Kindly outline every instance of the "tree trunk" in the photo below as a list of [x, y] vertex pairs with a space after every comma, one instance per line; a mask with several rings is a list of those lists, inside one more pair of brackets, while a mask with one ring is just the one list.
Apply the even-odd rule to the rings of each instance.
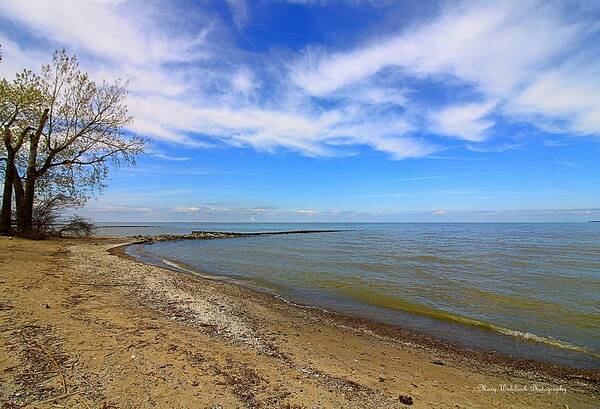
[[20, 175], [16, 174], [13, 178], [13, 184], [15, 197], [16, 209], [16, 215], [18, 231], [20, 232], [21, 222], [20, 222], [24, 207], [24, 196], [25, 196], [23, 184]]
[[12, 215], [12, 199], [14, 172], [14, 164], [15, 156], [13, 152], [8, 152], [7, 157], [5, 171], [3, 194], [2, 206], [0, 214], [0, 234], [5, 234], [11, 231]]
[[36, 181], [40, 175], [37, 168], [37, 161], [39, 141], [44, 127], [47, 121], [49, 110], [45, 109], [40, 118], [37, 130], [30, 138], [30, 142], [28, 164], [26, 174], [25, 187], [18, 175], [14, 178], [15, 196], [17, 204], [17, 226], [20, 234], [24, 236], [31, 236], [33, 232], [33, 206], [34, 202]]
[[26, 181], [25, 188], [21, 190], [20, 194], [16, 194], [17, 208], [17, 227], [20, 234], [27, 237], [32, 235], [33, 231], [33, 208], [35, 192], [35, 177], [30, 180]]

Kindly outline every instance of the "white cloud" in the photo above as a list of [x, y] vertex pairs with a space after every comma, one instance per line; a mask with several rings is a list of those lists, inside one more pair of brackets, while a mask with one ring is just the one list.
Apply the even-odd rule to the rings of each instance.
[[[130, 130], [159, 140], [194, 148], [208, 148], [222, 143], [268, 151], [284, 148], [312, 156], [329, 156], [354, 153], [357, 146], [367, 146], [397, 159], [428, 156], [444, 147], [416, 135], [424, 129], [471, 142], [487, 140], [494, 122], [489, 118], [499, 111], [519, 118], [536, 118], [541, 126], [549, 127], [555, 117], [567, 122], [557, 129], [597, 134], [600, 130], [600, 117], [597, 81], [600, 64], [595, 54], [584, 57], [575, 65], [569, 54], [590, 29], [585, 19], [565, 21], [557, 3], [518, 2], [449, 4], [437, 18], [346, 52], [330, 52], [312, 47], [287, 70], [273, 55], [261, 55], [261, 67], [257, 70], [256, 56], [243, 57], [241, 52], [210, 33], [223, 33], [219, 19], [206, 19], [192, 31], [166, 25], [161, 19], [170, 12], [124, 0], [93, 1], [57, 0], [52, 2], [7, 0], [0, 3], [0, 14], [26, 28], [40, 43], [17, 44], [6, 28], [0, 28], [4, 59], [0, 70], [9, 76], [20, 67], [37, 68], [49, 59], [46, 41], [79, 54], [83, 68], [99, 79], [129, 78], [129, 107], [136, 120]], [[401, 67], [407, 78], [452, 78], [477, 90], [477, 102], [463, 101], [432, 107], [415, 104], [410, 83], [377, 81], [373, 79], [387, 67]], [[239, 27], [248, 22], [250, 2], [229, 0], [228, 4]], [[314, 102], [312, 96], [336, 99], [335, 106], [326, 108]]]
[[[577, 14], [577, 7], [571, 10], [576, 17], [566, 18], [560, 3], [531, 1], [509, 2], [479, 2], [450, 3], [439, 17], [430, 22], [346, 52], [329, 52], [312, 48], [306, 49], [302, 58], [290, 67], [291, 77], [297, 85], [312, 95], [323, 96], [353, 84], [367, 81], [386, 67], [400, 67], [407, 73], [421, 77], [445, 75], [459, 79], [465, 86], [472, 86], [490, 100], [500, 100], [502, 106], [518, 96], [520, 102], [509, 107], [512, 115], [537, 114], [571, 119], [573, 125], [566, 130], [587, 133], [600, 133], [600, 115], [597, 100], [598, 67], [600, 62], [597, 54], [582, 56], [583, 64], [574, 66], [568, 62], [576, 57], [582, 41], [600, 28], [593, 20]], [[443, 108], [434, 113], [433, 130], [471, 141], [486, 140], [485, 132], [493, 123], [481, 118], [493, 108], [485, 103], [480, 105], [468, 103], [461, 106]], [[592, 61], [594, 70], [585, 69]]]
[[587, 58], [569, 62], [558, 68], [547, 70], [533, 80], [509, 105], [508, 109], [523, 115], [541, 115], [547, 119], [561, 119], [567, 121], [567, 129], [583, 134], [600, 134], [600, 73], [600, 61]]
[[349, 103], [353, 103], [371, 105], [377, 105], [392, 104], [400, 106], [406, 105], [410, 102], [408, 95], [410, 90], [384, 84], [376, 84], [368, 81], [364, 81], [359, 83], [346, 86], [328, 95], [334, 99], [343, 100]]
[[257, 80], [252, 73], [248, 68], [241, 68], [232, 76], [231, 81], [233, 88], [243, 94], [250, 94], [254, 89], [258, 87]]
[[0, 41], [2, 57], [2, 61], [0, 64], [0, 76], [7, 78], [14, 78], [15, 74], [26, 68], [39, 68], [39, 61], [47, 61], [49, 57], [47, 51], [39, 51], [28, 49], [27, 50], [5, 36], [0, 31]]
[[150, 154], [155, 157], [161, 159], [171, 161], [188, 161], [192, 159], [188, 157], [181, 157], [177, 156], [169, 155], [159, 152], [151, 152]]
[[404, 181], [418, 181], [434, 179], [442, 179], [446, 177], [442, 175], [431, 175], [429, 176], [422, 176], [408, 177], [395, 179], [393, 180]]
[[182, 213], [195, 213], [201, 210], [199, 207], [177, 207], [173, 208], [174, 213], [175, 212]]
[[92, 207], [93, 211], [101, 213], [113, 213], [134, 212], [149, 212], [154, 209], [147, 207], [142, 207], [126, 205], [116, 205], [109, 204], [99, 207]]
[[446, 107], [441, 110], [431, 114], [432, 128], [435, 132], [446, 135], [473, 142], [479, 142], [487, 139], [486, 131], [494, 125], [494, 122], [484, 117], [492, 111], [496, 102], [490, 101], [481, 103], [473, 103]]
[[[183, 131], [189, 131], [208, 136], [208, 141], [199, 141], [195, 138], [194, 143], [209, 143], [213, 138], [237, 146], [248, 146], [268, 152], [281, 147], [314, 156], [322, 156], [335, 155], [339, 146], [346, 145], [367, 145], [377, 150], [388, 153], [398, 159], [425, 156], [435, 151], [435, 147], [423, 140], [403, 136], [412, 129], [406, 122], [387, 123], [366, 118], [348, 120], [343, 112], [331, 111], [319, 114], [313, 114], [301, 112], [284, 112], [252, 108], [232, 109], [226, 106], [222, 107], [216, 106], [206, 107], [183, 103], [177, 100], [156, 97], [146, 98], [130, 97], [131, 109], [147, 121], [141, 129], [158, 137], [175, 138]], [[187, 141], [175, 140], [181, 144]]]
[[143, 9], [129, 10], [125, 1], [98, 1], [56, 0], [51, 1], [39, 0], [5, 0], [0, 3], [0, 13], [31, 28], [35, 34], [60, 43], [88, 51], [93, 55], [138, 64], [157, 62], [189, 60], [193, 55], [193, 48], [204, 39], [202, 31], [195, 33], [187, 38], [171, 38], [162, 31], [155, 30], [142, 20]]
[[249, 12], [248, 5], [246, 0], [225, 0], [228, 6], [232, 15], [232, 18], [238, 28], [242, 28], [247, 22], [249, 18]]
[[369, 103], [376, 104], [380, 104], [391, 103], [399, 105], [403, 105], [407, 104], [408, 100], [406, 96], [401, 93], [401, 90], [390, 89], [376, 88], [368, 88], [361, 96], [361, 100]]
[[[375, 221], [436, 221], [442, 218], [447, 221], [566, 221], [585, 221], [598, 218], [600, 214], [600, 209], [592, 208], [517, 210], [505, 209], [489, 209], [476, 211], [446, 210], [403, 210], [372, 212], [317, 210], [260, 209], [244, 208], [213, 208], [212, 212], [205, 206], [199, 206], [198, 211], [192, 210], [196, 208], [159, 207], [148, 209], [142, 212], [135, 212], [135, 206], [113, 206], [122, 209], [112, 212], [99, 208], [87, 207], [80, 213], [93, 219], [112, 222], [119, 221], [137, 221], [153, 224], [156, 220], [201, 221], [291, 221]], [[180, 208], [185, 211], [175, 211]]]
[[[254, 98], [262, 83], [249, 65], [229, 64], [202, 48], [208, 46], [207, 33], [215, 27], [213, 22], [191, 38], [165, 33], [147, 17], [133, 13], [128, 1], [84, 3], [65, 0], [59, 0], [53, 10], [46, 2], [24, 2], [9, 1], [1, 4], [0, 13], [32, 29], [38, 36], [52, 39], [58, 46], [66, 45], [79, 53], [82, 66], [96, 78], [110, 80], [125, 78], [129, 80], [128, 106], [135, 119], [131, 131], [159, 140], [194, 148], [207, 148], [220, 143], [271, 151], [283, 148], [311, 156], [329, 156], [342, 154], [345, 146], [364, 145], [389, 154], [396, 159], [429, 155], [435, 149], [425, 141], [405, 136], [412, 129], [403, 121], [378, 118], [359, 108], [348, 106], [323, 112], [306, 104], [306, 96], [301, 94], [295, 97], [286, 90], [268, 107], [255, 103]], [[406, 101], [401, 91], [364, 86], [360, 93], [360, 103], [373, 104], [393, 103], [401, 104]], [[34, 69], [50, 57], [33, 52], [31, 48], [23, 49], [8, 41], [5, 54], [6, 59]], [[288, 85], [285, 74], [274, 77], [275, 85], [285, 90]], [[210, 69], [192, 63], [204, 57], [215, 67]], [[231, 7], [238, 12], [248, 5], [243, 2], [231, 2]], [[93, 17], [95, 30], [89, 29]], [[58, 17], [63, 9], [67, 15]], [[77, 19], [76, 25], [67, 23]]]
[[346, 53], [322, 54], [314, 50], [307, 50], [303, 60], [292, 68], [293, 79], [303, 88], [316, 95], [325, 94], [350, 83], [362, 80], [389, 66], [399, 66], [416, 74], [450, 74], [475, 83], [490, 92], [504, 94], [511, 91], [540, 66], [563, 51], [564, 46], [575, 41], [583, 28], [563, 23], [554, 9], [541, 7], [533, 2], [503, 2], [499, 3], [467, 3], [448, 10], [432, 22]]

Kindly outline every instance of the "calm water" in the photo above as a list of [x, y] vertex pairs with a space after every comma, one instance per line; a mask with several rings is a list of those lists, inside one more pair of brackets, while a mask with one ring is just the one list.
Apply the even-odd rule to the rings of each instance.
[[165, 232], [188, 232], [192, 230], [247, 231], [274, 231], [304, 229], [348, 229], [344, 232], [253, 237], [205, 241], [186, 241], [168, 242], [132, 247], [130, 251], [149, 260], [180, 263], [201, 272], [228, 278], [270, 291], [292, 301], [400, 325], [457, 342], [512, 354], [580, 366], [598, 366], [600, 354], [600, 223], [488, 223], [314, 224], [208, 223], [204, 224], [167, 224], [133, 231], [122, 228], [104, 229], [98, 233], [108, 235]]

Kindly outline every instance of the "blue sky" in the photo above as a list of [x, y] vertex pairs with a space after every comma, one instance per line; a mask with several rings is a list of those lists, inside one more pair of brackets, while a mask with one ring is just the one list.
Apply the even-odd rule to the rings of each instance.
[[101, 221], [446, 221], [577, 220], [600, 219], [600, 3], [592, 1], [539, 1], [466, 2], [258, 0], [197, 1], [63, 0], [5, 0], [0, 3], [0, 42], [3, 54], [0, 73], [9, 78], [24, 67], [35, 69], [50, 59], [52, 49], [63, 47], [79, 56], [82, 67], [98, 80], [129, 79], [128, 105], [136, 120], [128, 131], [149, 137], [152, 145], [136, 166], [112, 172], [107, 189], [77, 212]]

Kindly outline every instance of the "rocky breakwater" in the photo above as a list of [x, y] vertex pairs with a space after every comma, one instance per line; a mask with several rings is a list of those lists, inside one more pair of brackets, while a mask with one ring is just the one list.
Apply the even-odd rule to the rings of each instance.
[[170, 234], [148, 235], [141, 235], [129, 236], [128, 238], [135, 240], [138, 243], [150, 244], [156, 242], [175, 240], [194, 240], [217, 239], [240, 237], [247, 235], [242, 233], [222, 232], [200, 231], [193, 231], [188, 234]]
[[324, 233], [339, 232], [348, 230], [296, 230], [292, 231], [266, 232], [239, 233], [233, 232], [200, 231], [193, 231], [188, 234], [170, 234], [148, 235], [142, 235], [128, 236], [129, 239], [135, 240], [135, 243], [139, 243], [152, 244], [150, 243], [172, 240], [193, 240], [218, 239], [242, 237], [268, 235], [304, 234]]

